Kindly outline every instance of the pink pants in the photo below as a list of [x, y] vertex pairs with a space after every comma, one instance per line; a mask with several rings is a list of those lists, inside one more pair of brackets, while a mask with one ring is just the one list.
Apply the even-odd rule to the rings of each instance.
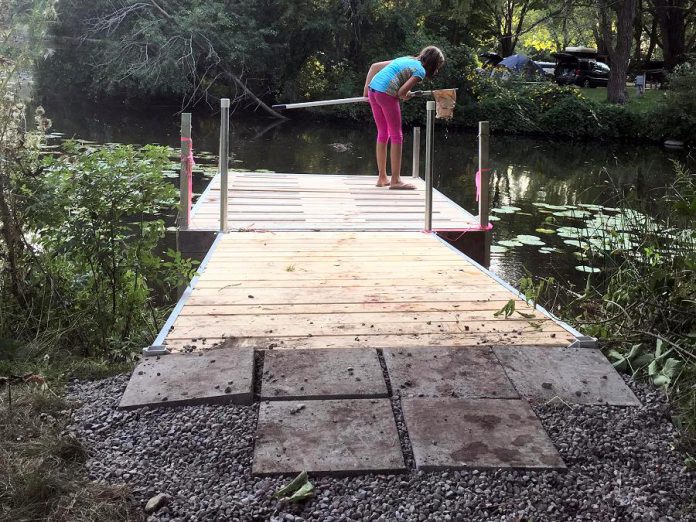
[[392, 144], [396, 143], [399, 144], [403, 142], [403, 137], [401, 120], [400, 103], [399, 98], [381, 92], [375, 91], [370, 89], [368, 95], [369, 101], [378, 132], [377, 137], [377, 143], [387, 143], [390, 139]]

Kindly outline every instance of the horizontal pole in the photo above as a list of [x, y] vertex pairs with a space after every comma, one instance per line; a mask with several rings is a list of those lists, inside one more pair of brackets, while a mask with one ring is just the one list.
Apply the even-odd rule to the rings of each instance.
[[[283, 110], [301, 108], [317, 107], [322, 106], [368, 102], [369, 101], [367, 97], [355, 97], [351, 98], [324, 100], [286, 104], [280, 104], [272, 105], [273, 110]], [[432, 96], [433, 90], [427, 91], [413, 91], [412, 93], [414, 97]], [[457, 90], [456, 88], [454, 89], [446, 89], [449, 90]]]
[[317, 101], [311, 102], [304, 102], [288, 104], [273, 105], [272, 108], [277, 110], [301, 108], [316, 107], [320, 106], [344, 104], [368, 102], [368, 97], [355, 97], [353, 98], [349, 98]]

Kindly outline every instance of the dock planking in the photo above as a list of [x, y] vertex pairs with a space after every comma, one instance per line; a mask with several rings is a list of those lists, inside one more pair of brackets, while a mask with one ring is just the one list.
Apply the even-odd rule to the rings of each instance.
[[[376, 177], [339, 175], [242, 172], [229, 172], [228, 192], [228, 230], [358, 230], [422, 230], [425, 205], [425, 184], [422, 179], [407, 178], [408, 182], [417, 186], [413, 191], [393, 190], [375, 186]], [[219, 230], [220, 176], [215, 176], [193, 211], [190, 226], [190, 230]], [[475, 218], [437, 190], [433, 194], [433, 224], [436, 229], [461, 229], [475, 225]]]
[[[571, 344], [576, 338], [570, 331], [505, 287], [465, 256], [453, 250], [435, 235], [416, 231], [351, 232], [345, 231], [232, 232], [222, 235], [164, 340], [171, 351], [189, 351], [210, 348], [226, 339], [228, 346], [283, 349], [325, 348], [508, 345], [558, 346]], [[494, 315], [510, 300], [515, 300], [515, 312], [512, 316]]]

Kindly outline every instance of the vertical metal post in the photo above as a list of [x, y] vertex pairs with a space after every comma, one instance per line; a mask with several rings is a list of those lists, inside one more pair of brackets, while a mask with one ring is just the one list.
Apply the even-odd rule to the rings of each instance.
[[479, 124], [479, 133], [478, 137], [479, 143], [479, 149], [478, 153], [479, 157], [480, 187], [479, 208], [479, 224], [482, 229], [488, 228], [489, 223], [489, 179], [490, 175], [489, 164], [489, 143], [490, 127], [488, 121], [481, 121]]
[[434, 112], [436, 108], [436, 101], [427, 101], [426, 108], [427, 115], [426, 126], [426, 143], [425, 166], [425, 231], [430, 232], [432, 229], [432, 196], [433, 186], [432, 171], [433, 149], [434, 119]]
[[220, 232], [228, 232], [228, 174], [229, 152], [229, 114], [230, 100], [224, 97], [221, 101], [220, 147], [220, 181], [221, 185], [220, 202]]
[[419, 178], [420, 166], [420, 127], [414, 127], [413, 132], [413, 143], [412, 178]]
[[178, 221], [178, 225], [181, 230], [188, 229], [190, 221], [190, 203], [191, 195], [189, 191], [190, 183], [190, 176], [192, 176], [191, 167], [188, 160], [191, 153], [191, 113], [182, 113], [181, 118], [181, 152], [180, 189], [180, 199]]

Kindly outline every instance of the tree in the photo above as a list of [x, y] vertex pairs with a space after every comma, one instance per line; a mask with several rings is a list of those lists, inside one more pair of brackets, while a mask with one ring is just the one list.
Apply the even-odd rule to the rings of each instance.
[[478, 12], [487, 28], [485, 32], [487, 34], [498, 42], [500, 54], [504, 57], [512, 55], [521, 37], [547, 21], [557, 17], [567, 10], [571, 4], [571, 0], [563, 0], [559, 2], [544, 0], [494, 0], [477, 5]]
[[226, 95], [232, 94], [236, 101], [250, 100], [252, 105], [274, 116], [280, 116], [261, 100], [261, 96], [269, 93], [270, 86], [281, 82], [283, 74], [290, 68], [298, 69], [317, 41], [326, 41], [328, 34], [325, 30], [328, 18], [322, 10], [326, 1], [308, 0], [278, 2], [247, 0], [194, 0], [164, 3], [159, 0], [97, 0], [86, 4], [78, 0], [67, 0], [59, 4], [64, 32], [81, 35], [83, 43], [80, 50], [93, 73], [92, 84], [96, 90], [133, 92], [182, 96], [185, 105], [206, 99], [209, 94]]
[[671, 69], [685, 60], [685, 55], [696, 46], [696, 30], [687, 38], [687, 29], [693, 26], [696, 16], [696, 0], [651, 0], [654, 10], [654, 15], [660, 28], [660, 41], [666, 66]]
[[599, 22], [598, 31], [601, 42], [608, 55], [611, 68], [608, 84], [608, 101], [612, 103], [625, 104], [628, 99], [628, 93], [626, 87], [626, 79], [630, 56], [633, 27], [636, 11], [637, 0], [597, 0], [597, 10]]

